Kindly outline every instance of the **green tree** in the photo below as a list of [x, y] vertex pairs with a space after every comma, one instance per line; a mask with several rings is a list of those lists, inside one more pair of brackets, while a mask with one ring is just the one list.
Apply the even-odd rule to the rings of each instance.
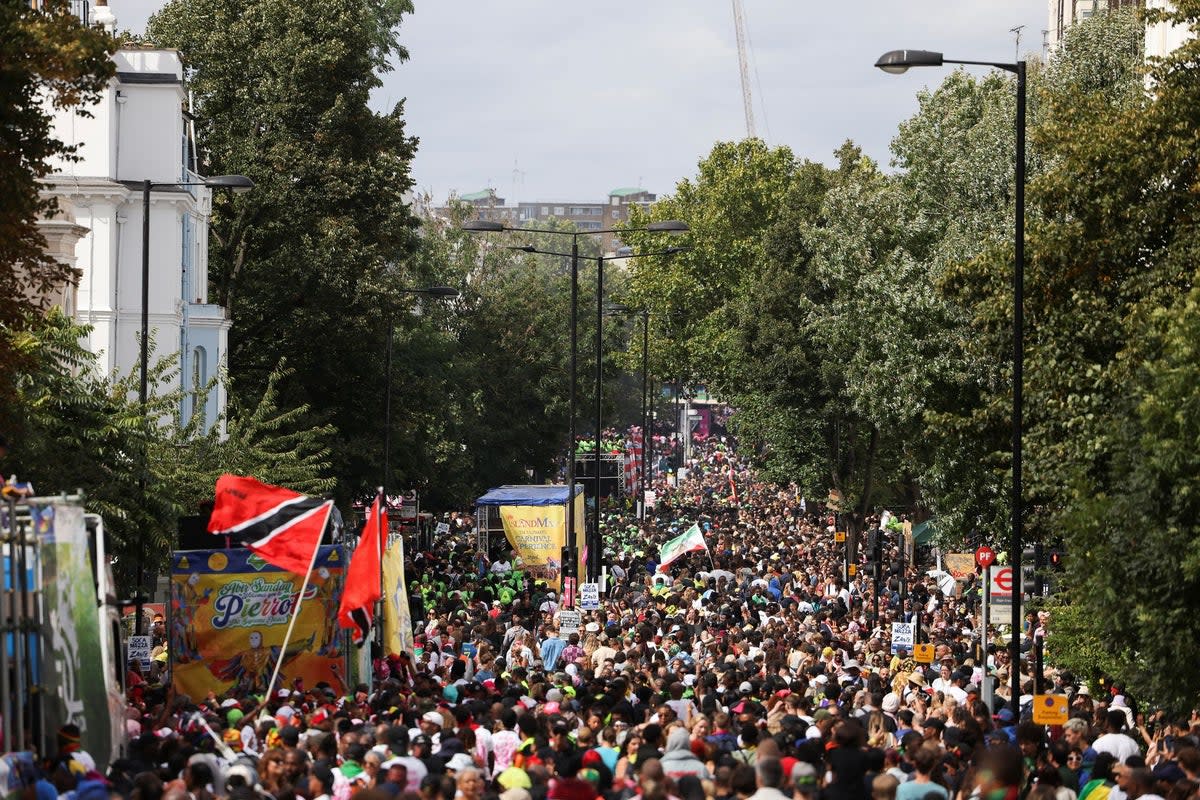
[[763, 236], [778, 217], [796, 169], [795, 158], [788, 147], [770, 148], [758, 138], [716, 144], [699, 166], [696, 178], [680, 180], [674, 194], [653, 205], [649, 217], [635, 213], [630, 222], [635, 227], [652, 220], [680, 219], [689, 225], [693, 232], [682, 239], [649, 233], [629, 233], [625, 238], [635, 251], [654, 252], [668, 245], [687, 244], [692, 249], [671, 258], [640, 259], [629, 265], [630, 282], [624, 301], [632, 307], [649, 309], [656, 323], [651, 347], [655, 373], [667, 380], [682, 380], [684, 384], [708, 383], [720, 391], [731, 361], [729, 302], [743, 288], [764, 257]]
[[[412, 9], [408, 0], [336, 0], [330, 3], [300, 4], [279, 0], [173, 0], [151, 19], [146, 37], [155, 43], [181, 49], [196, 102], [199, 139], [204, 142], [206, 171], [245, 174], [256, 180], [255, 190], [242, 196], [215, 198], [210, 243], [210, 285], [214, 300], [231, 312], [230, 365], [236, 401], [248, 406], [261, 394], [282, 356], [294, 372], [276, 385], [282, 408], [307, 407], [306, 423], [335, 426], [331, 457], [340, 500], [368, 494], [380, 483], [386, 337], [390, 321], [402, 336], [424, 324], [405, 313], [411, 298], [394, 291], [429, 279], [406, 268], [416, 248], [415, 221], [408, 208], [409, 166], [417, 142], [405, 132], [402, 103], [382, 114], [369, 109], [370, 92], [380, 85], [380, 75], [408, 56], [397, 37], [399, 22]], [[420, 408], [419, 382], [403, 382], [392, 400], [396, 408]], [[410, 359], [403, 364], [415, 374], [422, 369]], [[426, 441], [412, 441], [412, 450], [424, 449]]]
[[[202, 428], [203, 416], [197, 415], [185, 426], [170, 425], [160, 430], [151, 452], [151, 467], [156, 480], [170, 487], [173, 498], [183, 513], [200, 513], [212, 501], [216, 480], [224, 473], [254, 476], [266, 482], [316, 496], [330, 494], [337, 484], [329, 472], [329, 443], [334, 433], [332, 426], [311, 427], [305, 423], [306, 407], [282, 410], [278, 406], [278, 385], [290, 376], [290, 371], [282, 363], [269, 377], [266, 390], [252, 407], [243, 407], [235, 401], [226, 410], [225, 417], [206, 430]], [[214, 378], [205, 391], [215, 391], [218, 379]]]
[[[144, 412], [137, 400], [137, 373], [118, 379], [97, 376], [95, 356], [81, 345], [87, 330], [75, 325], [55, 309], [37, 324], [13, 338], [23, 367], [14, 374], [15, 406], [21, 415], [10, 422], [11, 448], [5, 471], [31, 481], [39, 494], [82, 492], [87, 510], [103, 516], [115, 561], [114, 569], [119, 588], [130, 589], [135, 585], [136, 554], [169, 552], [179, 508], [171, 486], [155, 479], [146, 467], [167, 429], [147, 422], [154, 419], [174, 420], [178, 407], [178, 394], [153, 394]], [[151, 366], [148, 376], [153, 383], [170, 380], [170, 362], [162, 361]]]
[[19, 352], [11, 337], [38, 319], [32, 312], [43, 309], [47, 292], [77, 279], [75, 271], [46, 254], [46, 242], [37, 226], [37, 219], [54, 215], [57, 203], [41, 191], [56, 159], [72, 159], [72, 149], [53, 137], [51, 109], [79, 107], [95, 101], [115, 70], [110, 57], [117, 43], [100, 29], [85, 26], [65, 0], [52, 0], [41, 3], [12, 2], [0, 5], [0, 95], [6, 99], [0, 106], [0, 297], [0, 387], [0, 398], [7, 400], [11, 390], [8, 379], [15, 367], [14, 357]]
[[[273, 374], [266, 393], [250, 408], [230, 407], [230, 416], [209, 430], [201, 430], [198, 415], [186, 427], [177, 425], [180, 391], [152, 392], [144, 412], [137, 399], [138, 373], [112, 379], [98, 375], [96, 357], [80, 345], [88, 332], [53, 310], [36, 326], [13, 337], [24, 367], [13, 375], [20, 416], [11, 419], [9, 456], [3, 465], [6, 473], [31, 481], [39, 494], [82, 492], [87, 510], [105, 518], [119, 588], [126, 596], [133, 593], [139, 559], [150, 576], [163, 567], [174, 544], [177, 516], [201, 512], [211, 499], [216, 479], [223, 471], [254, 475], [265, 481], [320, 495], [332, 488], [326, 457], [331, 429], [313, 429], [300, 423], [306, 410], [278, 411], [274, 388], [285, 372]], [[151, 366], [149, 376], [154, 385], [169, 384], [176, 378], [171, 360], [162, 360]]]
[[[1036, 343], [1031, 402], [1041, 409], [1035, 434], [1040, 496], [1054, 498], [1037, 509], [1039, 521], [1065, 537], [1070, 599], [1079, 606], [1082, 633], [1105, 642], [1132, 690], [1177, 708], [1190, 707], [1200, 690], [1195, 671], [1174, 668], [1196, 654], [1200, 554], [1197, 550], [1195, 427], [1198, 324], [1195, 259], [1197, 206], [1193, 189], [1200, 175], [1193, 155], [1200, 141], [1200, 71], [1196, 66], [1200, 45], [1195, 36], [1151, 67], [1149, 96], [1135, 67], [1118, 74], [1116, 86], [1078, 77], [1044, 134], [1058, 156], [1033, 194], [1046, 222], [1032, 231], [1040, 291], [1033, 306], [1042, 326]], [[1151, 12], [1196, 31], [1200, 26], [1200, 2], [1184, 0], [1171, 13]], [[1086, 142], [1068, 132], [1083, 125], [1097, 138]]]

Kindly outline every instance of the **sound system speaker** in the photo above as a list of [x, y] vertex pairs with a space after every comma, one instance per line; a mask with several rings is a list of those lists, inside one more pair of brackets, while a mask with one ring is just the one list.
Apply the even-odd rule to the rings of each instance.
[[177, 525], [178, 538], [177, 550], [196, 550], [215, 549], [224, 547], [225, 539], [208, 533], [207, 528], [209, 513], [179, 517]]

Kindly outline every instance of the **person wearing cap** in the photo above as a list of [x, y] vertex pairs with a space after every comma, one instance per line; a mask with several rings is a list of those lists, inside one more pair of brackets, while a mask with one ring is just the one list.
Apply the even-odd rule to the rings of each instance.
[[441, 743], [441, 733], [445, 720], [441, 713], [437, 711], [427, 711], [420, 717], [418, 730], [409, 732], [411, 739], [418, 735], [423, 735], [433, 748], [438, 748]]

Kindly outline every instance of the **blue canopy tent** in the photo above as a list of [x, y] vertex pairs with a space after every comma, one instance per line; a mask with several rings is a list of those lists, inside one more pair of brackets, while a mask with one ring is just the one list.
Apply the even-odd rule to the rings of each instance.
[[[475, 501], [475, 506], [528, 505], [532, 506], [555, 505], [565, 505], [569, 492], [565, 485], [504, 485], [491, 489]], [[583, 486], [577, 483], [576, 488], [577, 495], [583, 492]]]

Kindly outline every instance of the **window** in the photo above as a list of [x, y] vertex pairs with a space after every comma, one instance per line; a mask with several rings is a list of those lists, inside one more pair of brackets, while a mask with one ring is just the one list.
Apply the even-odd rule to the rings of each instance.
[[556, 217], [560, 217], [564, 216], [564, 207], [556, 206], [554, 210], [554, 214]]
[[620, 212], [619, 208], [613, 208], [611, 212], [611, 217], [614, 219], [620, 219]]
[[547, 206], [542, 206], [541, 209], [541, 215], [544, 216], [548, 216], [549, 214], [549, 207]]
[[206, 351], [204, 347], [196, 346], [192, 354], [192, 414], [205, 414], [205, 410], [201, 404], [205, 398], [204, 391], [207, 381], [207, 366]]

